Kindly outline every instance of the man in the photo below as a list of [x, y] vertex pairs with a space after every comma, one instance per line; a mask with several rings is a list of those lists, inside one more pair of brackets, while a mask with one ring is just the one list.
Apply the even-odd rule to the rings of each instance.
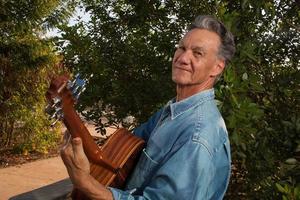
[[73, 184], [92, 199], [164, 199], [177, 200], [222, 199], [226, 190], [229, 181], [231, 157], [228, 137], [225, 125], [215, 103], [213, 86], [216, 81], [233, 55], [235, 50], [233, 36], [221, 23], [210, 16], [198, 16], [180, 42], [174, 56], [172, 63], [172, 80], [176, 83], [178, 96], [150, 118], [148, 122], [135, 129], [133, 133], [144, 139], [147, 144], [133, 173], [129, 179], [125, 191], [113, 188], [106, 188], [95, 180], [89, 173], [89, 163], [83, 151], [80, 138], [74, 138], [71, 144], [67, 143], [60, 152]]

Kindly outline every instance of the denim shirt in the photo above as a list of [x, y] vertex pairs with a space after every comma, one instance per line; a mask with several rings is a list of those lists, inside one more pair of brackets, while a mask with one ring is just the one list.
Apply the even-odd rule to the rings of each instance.
[[163, 200], [167, 199], [172, 200], [203, 200], [210, 199], [215, 200], [222, 199], [225, 193], [229, 181], [231, 160], [228, 136], [224, 121], [218, 110], [214, 100], [214, 90], [210, 89], [194, 95], [176, 103], [174, 99], [151, 117], [148, 122], [135, 129], [134, 133], [145, 140], [147, 144], [141, 155], [140, 159], [127, 183], [125, 191], [114, 188], [109, 188], [112, 192], [115, 200], [129, 200], [158, 199]]

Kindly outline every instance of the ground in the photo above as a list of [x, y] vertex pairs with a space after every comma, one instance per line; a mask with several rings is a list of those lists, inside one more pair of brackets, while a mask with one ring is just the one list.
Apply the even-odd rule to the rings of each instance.
[[37, 152], [28, 153], [27, 155], [19, 154], [14, 153], [11, 149], [4, 149], [0, 150], [0, 168], [4, 168], [17, 165], [26, 163], [42, 159], [58, 156], [59, 155], [59, 151], [58, 148], [53, 148], [46, 154], [41, 153]]
[[[25, 155], [23, 154], [17, 154], [11, 149], [0, 149], [0, 168], [4, 168], [17, 165], [26, 163], [42, 159], [58, 156], [59, 154], [59, 150], [61, 143], [62, 142], [58, 142], [58, 144], [51, 149], [50, 150], [49, 149], [47, 154], [36, 152], [32, 152]], [[94, 138], [96, 143], [100, 146], [103, 144], [106, 139], [98, 136], [100, 135], [96, 133], [95, 130], [94, 126], [91, 124], [86, 124], [86, 126], [91, 134], [92, 134]], [[111, 135], [115, 130], [115, 128], [108, 128], [107, 131], [107, 135]], [[61, 131], [63, 132], [66, 130], [64, 129]]]
[[[49, 153], [46, 154], [35, 152], [28, 153], [27, 155], [14, 153], [12, 149], [1, 149], [0, 147], [0, 168], [4, 168], [17, 165], [26, 163], [42, 159], [58, 156], [59, 154], [59, 150], [61, 143], [62, 142], [57, 142], [59, 143], [47, 152]], [[99, 145], [102, 145], [105, 139], [101, 138], [97, 132], [95, 130], [95, 126], [91, 123], [86, 122], [85, 125], [94, 138], [96, 143]], [[115, 128], [107, 128], [107, 135], [111, 135], [115, 130]], [[65, 130], [65, 128], [62, 128], [61, 132], [63, 133]]]

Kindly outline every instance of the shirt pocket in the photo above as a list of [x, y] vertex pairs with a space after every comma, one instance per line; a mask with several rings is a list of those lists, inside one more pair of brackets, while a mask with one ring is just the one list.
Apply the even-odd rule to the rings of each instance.
[[158, 162], [152, 159], [146, 151], [146, 149], [143, 149], [140, 158], [136, 167], [129, 180], [127, 184], [127, 189], [131, 189], [138, 188], [139, 190], [143, 190], [143, 188], [140, 188], [147, 184], [146, 182], [147, 180], [147, 182], [151, 180], [151, 178], [158, 166]]

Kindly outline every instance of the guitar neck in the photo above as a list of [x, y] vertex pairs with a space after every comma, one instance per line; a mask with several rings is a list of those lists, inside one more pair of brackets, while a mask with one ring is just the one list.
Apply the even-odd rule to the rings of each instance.
[[69, 106], [65, 106], [63, 109], [64, 114], [63, 121], [63, 122], [72, 136], [72, 138], [79, 137], [82, 139], [83, 146], [85, 153], [90, 161], [96, 164], [102, 165], [104, 167], [112, 171], [115, 171], [119, 168], [114, 164], [108, 161], [108, 160], [104, 155], [102, 151], [94, 141], [93, 137], [90, 134], [88, 130], [83, 123], [81, 119], [73, 107]]
[[83, 123], [81, 119], [73, 107], [69, 106], [68, 108], [63, 109], [64, 116], [63, 118], [63, 122], [72, 136], [72, 138], [79, 137], [82, 139], [84, 150], [89, 159], [94, 160], [93, 158], [101, 152], [101, 150], [94, 141], [93, 137], [91, 135], [88, 130]]
[[88, 130], [83, 123], [81, 119], [73, 107], [77, 100], [80, 94], [84, 90], [84, 86], [87, 80], [82, 80], [77, 77], [74, 81], [70, 82], [66, 76], [60, 76], [52, 81], [46, 95], [47, 100], [52, 103], [48, 105], [48, 113], [51, 114], [51, 118], [62, 119], [64, 123], [72, 137], [72, 138], [79, 137], [82, 139], [82, 142], [85, 153], [88, 158], [90, 162], [101, 165], [106, 168], [112, 171], [116, 171], [118, 167], [109, 162], [105, 155], [95, 142]]

